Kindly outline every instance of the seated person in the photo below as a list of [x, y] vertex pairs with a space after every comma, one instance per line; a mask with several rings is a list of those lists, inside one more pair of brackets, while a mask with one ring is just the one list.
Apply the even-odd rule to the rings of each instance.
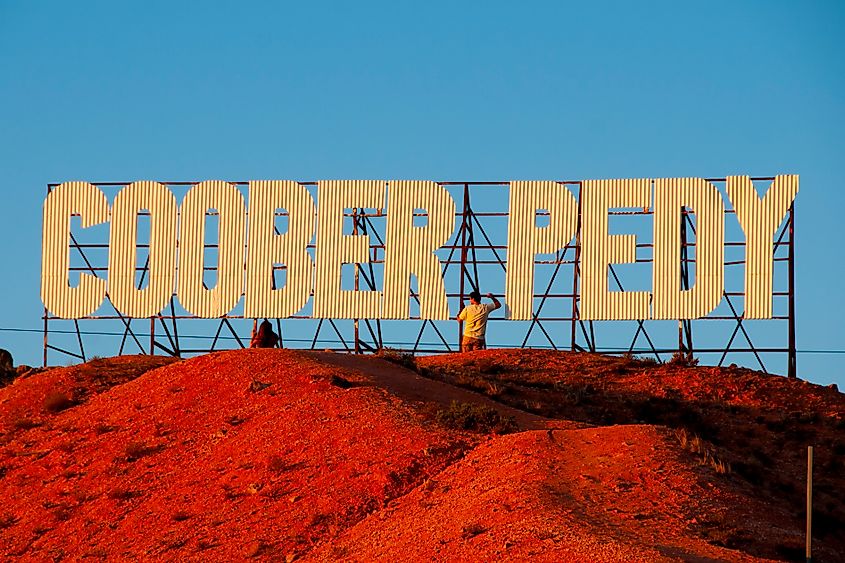
[[279, 336], [273, 331], [271, 323], [265, 319], [260, 325], [257, 331], [254, 326], [250, 344], [250, 348], [273, 348], [277, 346], [279, 342]]

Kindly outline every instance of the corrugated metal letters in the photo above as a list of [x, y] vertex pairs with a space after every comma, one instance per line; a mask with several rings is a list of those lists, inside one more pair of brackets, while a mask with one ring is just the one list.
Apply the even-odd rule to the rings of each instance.
[[[324, 181], [317, 184], [317, 204], [306, 186], [293, 181], [269, 180], [249, 182], [247, 205], [239, 186], [223, 181], [207, 181], [191, 186], [180, 205], [171, 189], [159, 182], [138, 181], [121, 188], [110, 207], [100, 188], [88, 182], [67, 182], [52, 189], [44, 204], [41, 293], [46, 308], [59, 318], [83, 318], [95, 312], [107, 296], [120, 314], [138, 319], [158, 315], [174, 295], [190, 314], [211, 319], [229, 314], [244, 296], [244, 317], [286, 318], [300, 313], [313, 295], [312, 317], [408, 319], [411, 300], [418, 297], [421, 319], [451, 319], [441, 261], [435, 253], [453, 237], [457, 220], [455, 200], [445, 186], [432, 181]], [[744, 319], [772, 318], [773, 239], [798, 191], [798, 175], [777, 176], [762, 198], [748, 176], [729, 176], [725, 183], [727, 200], [712, 182], [699, 178], [594, 180], [580, 182], [579, 201], [563, 183], [549, 181], [514, 181], [510, 183], [505, 283], [505, 300], [511, 320], [528, 320], [534, 316], [535, 262], [537, 254], [555, 254], [558, 261], [566, 245], [577, 245], [580, 252], [580, 319], [593, 320], [693, 319], [707, 316], [720, 304], [724, 291], [726, 203], [734, 210], [746, 239]], [[653, 212], [653, 243], [638, 245], [653, 249], [652, 289], [648, 291], [612, 291], [607, 280], [610, 266], [638, 261], [635, 234], [610, 234], [609, 213], [626, 207]], [[81, 273], [78, 285], [70, 286], [71, 216], [80, 215], [82, 229], [109, 222], [108, 273]], [[343, 264], [361, 265], [383, 261], [383, 291], [342, 286]], [[363, 212], [387, 217], [383, 260], [378, 258], [360, 218]], [[149, 253], [144, 264], [139, 264], [138, 215], [149, 216]], [[680, 233], [687, 216], [694, 217], [694, 244], [683, 245]], [[208, 282], [208, 240], [217, 251], [216, 281]], [[682, 256], [695, 271], [691, 287], [681, 287]], [[217, 229], [207, 230], [207, 216], [217, 216]], [[418, 279], [418, 296], [409, 293], [411, 277]], [[548, 225], [538, 225], [538, 217], [548, 218]], [[285, 227], [278, 228], [277, 217], [284, 217]], [[283, 271], [281, 283], [273, 274]]]

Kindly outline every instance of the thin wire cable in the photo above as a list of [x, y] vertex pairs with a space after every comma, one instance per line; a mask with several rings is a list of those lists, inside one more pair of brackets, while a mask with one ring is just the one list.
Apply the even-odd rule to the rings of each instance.
[[[807, 354], [845, 354], [845, 349], [830, 349], [826, 350], [816, 349], [798, 349], [796, 353]], [[5, 332], [38, 333], [43, 333], [43, 329], [16, 327], [0, 327], [0, 331]], [[82, 335], [122, 337], [124, 332], [90, 331], [78, 331]], [[216, 337], [210, 335], [185, 335], [180, 333], [179, 338], [212, 340]], [[597, 350], [605, 352], [628, 352], [629, 348], [597, 348]], [[518, 344], [496, 344], [488, 345], [488, 348], [511, 348], [518, 347]], [[415, 345], [410, 341], [385, 341], [384, 344], [399, 345]], [[60, 334], [78, 334], [73, 330], [55, 330], [51, 329], [49, 333]], [[298, 339], [285, 337], [286, 342], [312, 342], [312, 339]], [[220, 334], [216, 339], [220, 340], [235, 340], [235, 337]], [[318, 339], [318, 342], [341, 343], [339, 339]], [[530, 346], [536, 349], [552, 349], [551, 346], [544, 345]], [[633, 349], [633, 353], [649, 353], [650, 349]], [[438, 346], [437, 342], [427, 343], [419, 343], [428, 346]]]

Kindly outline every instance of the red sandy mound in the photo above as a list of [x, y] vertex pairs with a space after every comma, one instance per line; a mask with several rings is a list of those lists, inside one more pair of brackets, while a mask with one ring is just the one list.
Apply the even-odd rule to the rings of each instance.
[[[43, 426], [6, 433], [0, 460], [4, 469], [1, 509], [4, 529], [0, 552], [32, 559], [95, 557], [233, 560], [260, 552], [283, 557], [304, 552], [322, 538], [348, 526], [410, 488], [415, 481], [439, 472], [471, 443], [466, 438], [425, 424], [395, 399], [374, 388], [335, 386], [330, 379], [345, 376], [342, 370], [326, 367], [299, 353], [269, 350], [214, 354], [163, 367], [47, 419]], [[14, 385], [0, 392], [15, 397]], [[334, 381], [347, 386], [355, 376]]]
[[7, 434], [13, 429], [38, 426], [51, 419], [53, 414], [87, 401], [93, 396], [138, 377], [147, 371], [172, 363], [175, 359], [159, 356], [123, 356], [109, 359], [96, 359], [84, 364], [49, 370], [49, 374], [38, 372], [16, 379], [11, 387], [4, 391], [0, 390], [0, 404], [4, 416], [0, 418], [0, 433]]
[[719, 478], [743, 490], [747, 499], [765, 502], [773, 510], [789, 516], [764, 535], [744, 525], [742, 519], [715, 517], [699, 518], [692, 531], [713, 542], [772, 557], [803, 559], [803, 543], [798, 537], [803, 531], [807, 445], [815, 446], [814, 487], [814, 541], [821, 559], [845, 560], [845, 430], [845, 396], [834, 389], [741, 368], [694, 367], [675, 364], [656, 365], [651, 361], [583, 353], [535, 351], [491, 350], [471, 354], [420, 358], [417, 368], [428, 376], [494, 397], [498, 401], [548, 417], [568, 419], [601, 426], [641, 422], [672, 427], [686, 448], [695, 452], [703, 466], [714, 467], [727, 473]]
[[[755, 556], [781, 558], [797, 554], [803, 542], [800, 516], [788, 490], [775, 497], [736, 470], [724, 474], [712, 454], [740, 467], [745, 451], [720, 438], [703, 440], [661, 426], [608, 424], [641, 420], [681, 427], [654, 414], [671, 399], [682, 419], [697, 419], [684, 409], [706, 409], [701, 395], [665, 394], [670, 376], [683, 388], [682, 371], [704, 386], [697, 369], [636, 366], [630, 369], [584, 354], [573, 356], [514, 351], [419, 359], [421, 375], [375, 358], [277, 350], [247, 350], [218, 353], [176, 363], [141, 357], [112, 359], [39, 373], [0, 390], [0, 553], [23, 560], [75, 560], [80, 558], [227, 561], [252, 557], [269, 560], [469, 560], [624, 561], [751, 560]], [[839, 436], [834, 417], [842, 415], [842, 399], [815, 387], [772, 379], [773, 388], [792, 384], [790, 401], [829, 435]], [[453, 402], [515, 421], [520, 432], [502, 437], [449, 429], [436, 422]], [[746, 420], [745, 397], [756, 397], [758, 408], [777, 393], [755, 394], [762, 376], [740, 372], [735, 395], [711, 403], [717, 428], [735, 408], [734, 418]], [[819, 537], [819, 560], [837, 561], [843, 539]], [[748, 441], [778, 445], [771, 430]], [[67, 400], [45, 401], [59, 390]]]
[[329, 559], [340, 554], [359, 561], [395, 559], [396, 554], [413, 552], [418, 560], [640, 561], [645, 562], [699, 559], [741, 561], [757, 560], [740, 552], [714, 546], [690, 535], [689, 528], [705, 515], [733, 510], [740, 519], [766, 510], [760, 503], [748, 503], [731, 487], [713, 483], [713, 476], [690, 469], [687, 457], [669, 431], [634, 425], [592, 429], [524, 432], [488, 441], [450, 468], [345, 533], [318, 552], [315, 559]]

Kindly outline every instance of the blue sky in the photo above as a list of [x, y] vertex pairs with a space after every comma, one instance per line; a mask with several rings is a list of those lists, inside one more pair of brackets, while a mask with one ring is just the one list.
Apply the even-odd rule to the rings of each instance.
[[[0, 279], [0, 327], [40, 328], [40, 222], [45, 183], [65, 180], [407, 178], [446, 180], [556, 179], [801, 174], [801, 190], [796, 203], [798, 347], [805, 350], [843, 349], [843, 215], [845, 192], [841, 186], [845, 122], [844, 8], [837, 2], [710, 2], [694, 6], [676, 2], [421, 3], [139, 2], [0, 2], [0, 195], [0, 249], [8, 270]], [[841, 355], [799, 354], [799, 375], [813, 381], [845, 383]], [[19, 363], [40, 364], [41, 336], [36, 333], [0, 332], [0, 346], [10, 349]]]

